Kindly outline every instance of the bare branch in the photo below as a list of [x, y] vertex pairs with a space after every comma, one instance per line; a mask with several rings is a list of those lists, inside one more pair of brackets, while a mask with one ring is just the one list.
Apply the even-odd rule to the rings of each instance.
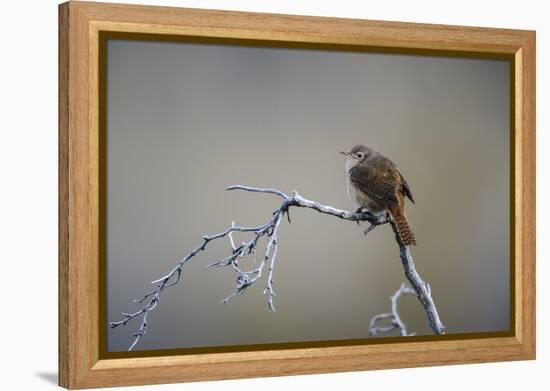
[[[231, 255], [209, 264], [202, 269], [214, 268], [231, 267], [236, 276], [236, 283], [234, 291], [220, 301], [227, 304], [236, 293], [242, 293], [261, 278], [266, 265], [268, 265], [266, 285], [264, 291], [268, 298], [268, 308], [275, 312], [274, 301], [273, 275], [276, 261], [278, 245], [278, 233], [281, 221], [286, 213], [289, 222], [289, 208], [293, 206], [312, 209], [320, 213], [334, 216], [349, 221], [368, 221], [371, 225], [365, 234], [379, 225], [391, 223], [395, 233], [395, 227], [387, 213], [373, 215], [365, 211], [351, 212], [318, 203], [304, 198], [295, 191], [290, 196], [280, 190], [269, 188], [261, 188], [238, 185], [226, 187], [226, 190], [238, 190], [262, 193], [273, 194], [283, 199], [281, 205], [273, 212], [272, 216], [265, 224], [251, 227], [235, 225], [234, 221], [231, 226], [218, 234], [205, 235], [201, 244], [182, 258], [168, 274], [152, 282], [157, 287], [135, 302], [140, 303], [147, 302], [139, 311], [132, 313], [123, 313], [121, 320], [108, 323], [113, 328], [126, 324], [133, 319], [142, 316], [142, 320], [139, 330], [134, 334], [134, 340], [129, 349], [132, 350], [147, 331], [147, 324], [148, 313], [157, 307], [161, 292], [166, 288], [176, 285], [180, 280], [182, 269], [189, 260], [204, 250], [210, 242], [221, 238], [228, 237], [231, 247]], [[400, 247], [400, 254], [407, 277], [411, 282], [428, 316], [430, 326], [435, 333], [442, 334], [444, 329], [440, 321], [428, 287], [420, 278], [414, 267], [412, 256], [408, 247], [403, 245], [397, 236], [395, 237]], [[257, 267], [247, 271], [240, 266], [242, 259], [249, 256], [256, 265], [256, 254], [259, 241], [265, 237], [267, 241], [265, 252]], [[252, 237], [238, 246], [234, 243], [233, 232], [251, 233]]]
[[268, 188], [260, 188], [241, 185], [231, 185], [233, 186], [229, 186], [224, 190], [243, 190], [251, 192], [257, 192], [274, 194], [279, 196], [284, 199], [289, 199], [290, 197], [286, 194], [283, 192], [276, 189]]
[[[382, 333], [390, 332], [395, 330], [399, 330], [401, 336], [413, 336], [415, 333], [408, 334], [405, 323], [401, 319], [397, 309], [397, 303], [399, 298], [405, 294], [413, 295], [417, 293], [412, 288], [408, 287], [404, 284], [401, 284], [400, 288], [390, 297], [391, 303], [391, 312], [376, 315], [371, 319], [369, 329], [369, 335], [373, 336]], [[386, 319], [390, 319], [390, 325], [384, 326], [375, 326], [378, 322]]]
[[445, 333], [445, 327], [441, 321], [436, 307], [431, 294], [431, 287], [425, 282], [424, 282], [416, 270], [413, 258], [409, 246], [405, 246], [399, 239], [396, 227], [392, 222], [392, 227], [395, 237], [400, 249], [400, 256], [406, 277], [411, 284], [416, 294], [426, 313], [430, 327], [434, 333], [440, 335]]

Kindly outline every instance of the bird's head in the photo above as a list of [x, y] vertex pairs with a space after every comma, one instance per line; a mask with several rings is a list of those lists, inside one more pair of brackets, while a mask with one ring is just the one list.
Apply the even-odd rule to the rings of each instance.
[[361, 144], [357, 144], [348, 152], [339, 152], [347, 157], [347, 161], [348, 165], [353, 166], [360, 163], [366, 159], [372, 150], [373, 149], [369, 147]]

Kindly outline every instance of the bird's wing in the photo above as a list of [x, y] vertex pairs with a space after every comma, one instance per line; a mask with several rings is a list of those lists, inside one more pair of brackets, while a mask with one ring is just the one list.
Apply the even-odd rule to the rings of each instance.
[[402, 185], [402, 192], [410, 199], [412, 203], [415, 203], [410, 187], [405, 179], [399, 170], [396, 167], [396, 170], [399, 174]]
[[396, 170], [391, 167], [391, 164], [383, 160], [376, 160], [357, 165], [350, 170], [350, 180], [363, 192], [368, 196], [388, 206], [399, 204], [397, 193], [401, 186], [399, 174]]

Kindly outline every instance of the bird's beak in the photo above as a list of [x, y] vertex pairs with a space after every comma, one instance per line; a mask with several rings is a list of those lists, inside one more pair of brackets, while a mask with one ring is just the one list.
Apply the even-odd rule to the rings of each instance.
[[340, 153], [345, 156], [348, 157], [350, 156], [350, 152], [344, 152], [340, 151], [339, 153]]

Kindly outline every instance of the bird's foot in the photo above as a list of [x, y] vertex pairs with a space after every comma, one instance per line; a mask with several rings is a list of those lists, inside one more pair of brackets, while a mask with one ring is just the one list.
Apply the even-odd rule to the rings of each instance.
[[[362, 207], [356, 209], [355, 213], [360, 214], [370, 214], [369, 210]], [[358, 220], [356, 220], [357, 225], [361, 226], [361, 222]]]
[[[355, 212], [355, 214], [360, 214], [364, 213], [364, 209], [361, 207], [359, 207]], [[361, 226], [360, 225], [360, 221], [358, 220], [356, 220], [357, 225]]]

